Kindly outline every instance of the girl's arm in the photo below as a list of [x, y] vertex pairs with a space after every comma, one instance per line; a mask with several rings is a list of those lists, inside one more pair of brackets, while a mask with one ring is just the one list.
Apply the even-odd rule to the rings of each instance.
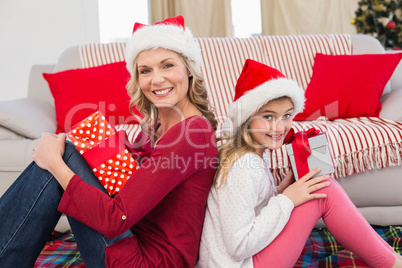
[[[238, 165], [233, 165], [225, 183], [220, 188], [216, 190], [220, 217], [221, 226], [225, 247], [232, 258], [239, 261], [252, 256], [260, 251], [268, 245], [281, 231], [286, 224], [293, 209], [293, 204], [290, 199], [283, 195], [273, 196], [275, 185], [271, 184], [265, 168], [247, 167], [246, 163], [255, 163], [257, 158], [261, 159], [256, 155], [249, 153], [237, 160]], [[266, 196], [270, 192], [272, 196]]]
[[327, 180], [331, 177], [328, 175], [324, 175], [312, 178], [316, 174], [322, 169], [316, 168], [308, 173], [297, 181], [286, 188], [282, 193], [287, 196], [293, 203], [295, 207], [296, 207], [310, 200], [324, 198], [326, 197], [326, 194], [319, 194], [313, 193], [316, 191], [329, 185], [331, 183]]
[[277, 188], [277, 192], [280, 193], [281, 193], [290, 185], [295, 181], [294, 178], [292, 170], [289, 171], [289, 172], [278, 186]]

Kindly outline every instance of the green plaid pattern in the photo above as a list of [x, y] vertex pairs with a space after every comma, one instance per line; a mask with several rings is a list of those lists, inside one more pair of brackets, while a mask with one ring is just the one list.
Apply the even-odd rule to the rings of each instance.
[[[310, 235], [302, 252], [297, 262], [294, 267], [297, 268], [305, 267], [316, 268], [324, 267], [328, 268], [345, 267], [356, 267], [360, 268], [369, 266], [356, 255], [350, 251], [342, 247], [329, 232], [328, 229], [314, 229]], [[53, 232], [51, 239], [47, 243], [36, 262], [34, 268], [51, 267], [85, 267], [80, 254], [77, 248], [74, 237], [71, 233], [61, 233]], [[400, 254], [402, 253], [402, 227], [387, 227], [373, 226], [377, 233]]]
[[[314, 229], [310, 235], [303, 251], [294, 267], [300, 268], [303, 267], [312, 267], [310, 268], [323, 267], [331, 268], [340, 267], [370, 267], [356, 255], [339, 244], [327, 229]], [[387, 227], [373, 226], [377, 233], [390, 245], [394, 248], [397, 253], [402, 253], [402, 231], [401, 227]]]
[[54, 231], [52, 234], [50, 239], [45, 246], [37, 260], [34, 268], [53, 267], [51, 268], [66, 267], [85, 267], [79, 251], [78, 251], [76, 243], [73, 234], [69, 233], [59, 233]]

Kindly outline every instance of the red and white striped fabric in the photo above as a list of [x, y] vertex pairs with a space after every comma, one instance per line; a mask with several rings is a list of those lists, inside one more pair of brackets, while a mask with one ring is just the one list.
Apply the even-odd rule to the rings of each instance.
[[305, 89], [310, 81], [312, 74], [312, 70], [316, 53], [321, 53], [331, 55], [348, 55], [352, 54], [352, 44], [350, 35], [344, 34], [323, 34], [319, 35], [294, 35], [272, 36], [263, 36], [259, 37], [262, 42], [265, 56], [263, 63], [279, 70], [288, 78], [297, 81], [300, 86]]
[[125, 130], [127, 134], [127, 140], [132, 144], [137, 136], [141, 130], [141, 128], [139, 124], [121, 124], [115, 126], [116, 131]]
[[[276, 68], [282, 72], [289, 78], [298, 82], [303, 88], [307, 87], [311, 77], [315, 54], [320, 53], [336, 55], [341, 54], [352, 54], [352, 48], [350, 35], [342, 34], [325, 34], [321, 35], [299, 35], [277, 36], [265, 36], [246, 38], [197, 38], [202, 52], [202, 64], [201, 68], [204, 75], [206, 87], [218, 121], [222, 123], [227, 113], [227, 107], [233, 101], [235, 84], [246, 59], [252, 59]], [[125, 42], [114, 43], [83, 44], [80, 48], [81, 63], [84, 68], [93, 67], [118, 61], [123, 61], [125, 57]]]
[[124, 61], [125, 59], [125, 51], [126, 43], [122, 42], [118, 42], [114, 43], [96, 43], [84, 44], [79, 47], [79, 52], [81, 60], [82, 67], [85, 68], [95, 67], [98, 66], [115, 62]]
[[325, 34], [321, 35], [299, 35], [277, 36], [263, 36], [247, 38], [197, 38], [202, 51], [202, 69], [206, 82], [206, 86], [219, 123], [223, 123], [226, 115], [228, 105], [233, 101], [235, 84], [246, 59], [252, 59], [276, 68], [282, 72], [290, 79], [294, 80], [305, 89], [309, 82], [311, 77], [315, 54], [320, 53], [333, 55], [344, 54], [352, 55], [352, 45], [350, 35], [344, 34]]
[[[334, 162], [335, 167], [334, 178], [339, 178], [349, 176], [353, 174], [363, 172], [374, 169], [400, 165], [402, 164], [402, 123], [373, 117], [359, 117], [361, 118], [341, 119], [330, 121], [324, 119], [312, 121], [297, 121], [293, 122], [293, 127], [295, 131], [307, 130], [313, 127], [327, 134], [329, 146]], [[290, 164], [285, 146], [280, 149], [273, 151], [270, 164], [272, 174], [278, 183], [290, 169]]]
[[263, 52], [261, 40], [258, 38], [198, 38], [202, 53], [202, 62], [201, 69], [204, 76], [209, 98], [215, 109], [216, 116], [219, 123], [223, 123], [227, 110], [228, 105], [233, 101], [235, 84], [246, 59], [253, 59], [262, 62], [265, 56]]
[[[204, 75], [206, 86], [212, 106], [215, 107], [215, 113], [220, 125], [224, 121], [228, 106], [233, 100], [235, 84], [246, 59], [253, 59], [276, 68], [283, 72], [287, 77], [296, 81], [305, 89], [311, 78], [315, 54], [320, 53], [335, 55], [352, 55], [352, 45], [350, 35], [336, 34], [324, 34], [322, 35], [266, 36], [246, 38], [198, 38], [202, 53], [202, 62], [201, 69]], [[353, 118], [332, 121], [322, 120], [299, 122], [294, 122], [294, 127], [296, 131], [313, 127], [327, 133], [331, 150], [335, 164], [334, 178], [338, 178], [376, 168], [381, 168], [396, 165], [401, 165], [402, 145], [402, 123], [374, 118]], [[80, 46], [80, 53], [83, 67], [91, 67], [124, 60], [125, 43], [111, 43], [107, 44], [88, 44]], [[272, 152], [271, 170], [277, 183], [281, 180], [290, 168], [285, 146], [283, 148]], [[131, 143], [140, 131], [139, 125], [117, 125], [116, 130], [125, 129]]]

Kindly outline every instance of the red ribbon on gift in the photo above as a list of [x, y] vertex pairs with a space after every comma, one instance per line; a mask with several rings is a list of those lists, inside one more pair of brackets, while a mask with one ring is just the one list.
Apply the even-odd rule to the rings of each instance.
[[127, 135], [124, 130], [120, 130], [101, 142], [97, 145], [88, 150], [83, 153], [83, 157], [91, 168], [97, 167], [103, 163], [107, 158], [108, 160], [126, 148], [125, 144], [127, 141]]
[[309, 168], [307, 159], [311, 154], [311, 150], [308, 139], [317, 135], [321, 132], [315, 128], [311, 128], [306, 131], [300, 131], [295, 133], [294, 129], [291, 129], [285, 139], [284, 143], [287, 144], [292, 143], [292, 147], [296, 165], [297, 169], [298, 177], [301, 178], [309, 172]]

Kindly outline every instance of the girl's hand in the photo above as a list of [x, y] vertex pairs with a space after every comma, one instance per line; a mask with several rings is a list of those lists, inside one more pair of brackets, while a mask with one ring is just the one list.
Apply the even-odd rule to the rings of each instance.
[[321, 170], [320, 168], [316, 168], [308, 173], [297, 181], [286, 188], [282, 193], [287, 196], [293, 202], [295, 207], [296, 207], [308, 201], [315, 199], [325, 198], [327, 194], [312, 193], [327, 186], [331, 183], [327, 180], [331, 177], [329, 175], [325, 175], [311, 178]]
[[295, 182], [295, 181], [292, 170], [289, 171], [289, 172], [278, 186], [277, 188], [277, 192], [280, 193], [281, 193], [290, 185]]

